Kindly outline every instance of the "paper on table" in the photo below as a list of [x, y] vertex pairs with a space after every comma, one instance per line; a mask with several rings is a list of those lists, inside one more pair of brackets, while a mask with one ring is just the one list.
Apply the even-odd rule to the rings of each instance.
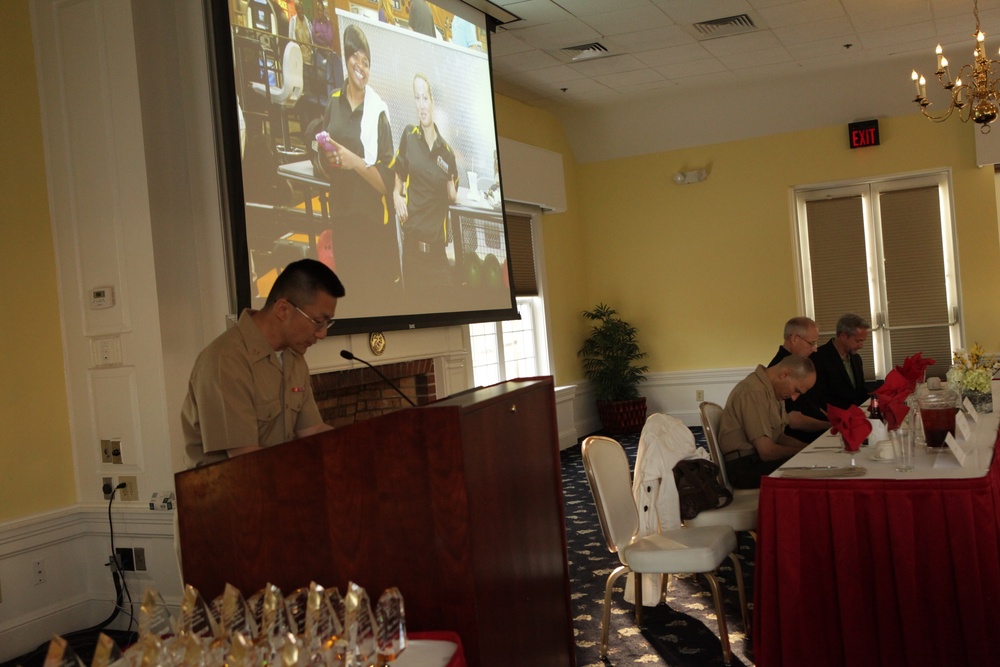
[[869, 419], [872, 426], [872, 430], [868, 437], [868, 442], [872, 444], [890, 440], [889, 439], [886, 423], [878, 419]]
[[963, 398], [963, 406], [966, 411], [972, 418], [974, 423], [979, 421], [979, 414], [978, 412], [968, 397]]
[[951, 433], [948, 433], [945, 438], [945, 443], [949, 449], [954, 455], [962, 467], [965, 467], [968, 458], [965, 452]]
[[956, 415], [956, 428], [959, 434], [965, 441], [969, 441], [971, 438], [971, 428], [967, 418], [964, 413], [958, 412]]

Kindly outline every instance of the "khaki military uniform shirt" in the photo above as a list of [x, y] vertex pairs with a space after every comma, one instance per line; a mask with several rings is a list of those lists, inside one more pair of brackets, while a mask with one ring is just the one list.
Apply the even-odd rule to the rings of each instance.
[[297, 431], [319, 425], [322, 420], [311, 389], [308, 366], [302, 356], [290, 349], [283, 351], [281, 362], [251, 317], [251, 311], [245, 309], [236, 325], [218, 337], [203, 350], [197, 359], [190, 377], [188, 393], [182, 409], [182, 424], [188, 458], [193, 465], [225, 458], [225, 450], [256, 445], [268, 447], [295, 439]]
[[764, 366], [759, 365], [754, 372], [736, 385], [728, 398], [720, 423], [719, 443], [724, 455], [731, 454], [730, 459], [736, 457], [735, 451], [743, 455], [754, 453], [753, 440], [764, 435], [776, 441], [780, 438], [788, 421], [783, 401], [778, 400]]

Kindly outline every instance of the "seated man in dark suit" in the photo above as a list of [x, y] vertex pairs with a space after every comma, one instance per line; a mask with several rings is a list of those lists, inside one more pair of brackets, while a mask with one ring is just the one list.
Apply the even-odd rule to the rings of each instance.
[[719, 427], [719, 444], [722, 451], [728, 477], [735, 488], [759, 488], [761, 476], [769, 474], [804, 447], [805, 443], [792, 438], [783, 433], [788, 420], [784, 404], [785, 399], [797, 397], [811, 388], [816, 380], [816, 373], [811, 360], [795, 355], [790, 355], [769, 369], [759, 365], [754, 372], [736, 385], [727, 400]]
[[791, 318], [786, 322], [783, 333], [783, 341], [774, 357], [768, 365], [768, 367], [774, 366], [784, 358], [792, 354], [807, 358], [817, 349], [819, 334], [818, 327], [812, 318], [798, 316]]
[[817, 378], [815, 386], [796, 402], [796, 408], [816, 422], [807, 430], [799, 427], [789, 431], [790, 436], [810, 443], [830, 426], [825, 413], [828, 405], [834, 405], [844, 410], [852, 405], [862, 405], [869, 397], [866, 386], [862, 359], [858, 354], [868, 337], [871, 326], [867, 320], [853, 313], [847, 313], [838, 320], [836, 327], [836, 335], [810, 356], [816, 368]]

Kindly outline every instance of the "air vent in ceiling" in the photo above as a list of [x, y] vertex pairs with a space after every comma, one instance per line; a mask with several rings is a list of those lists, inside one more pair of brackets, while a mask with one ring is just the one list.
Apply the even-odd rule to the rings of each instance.
[[718, 38], [751, 32], [758, 30], [757, 26], [749, 15], [745, 14], [738, 15], [705, 21], [693, 24], [695, 30], [702, 40]]
[[562, 51], [571, 57], [572, 61], [577, 61], [604, 57], [612, 55], [605, 46], [596, 42], [568, 47], [563, 48]]

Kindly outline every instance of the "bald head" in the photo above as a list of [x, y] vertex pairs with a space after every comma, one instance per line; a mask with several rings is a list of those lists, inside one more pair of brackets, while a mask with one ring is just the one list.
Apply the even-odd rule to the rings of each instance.
[[783, 347], [793, 355], [801, 357], [807, 357], [817, 350], [819, 334], [817, 324], [809, 317], [793, 317], [785, 323]]
[[778, 363], [766, 370], [776, 396], [780, 400], [790, 399], [794, 400], [812, 388], [816, 381], [816, 373], [814, 364], [807, 358], [790, 354]]

